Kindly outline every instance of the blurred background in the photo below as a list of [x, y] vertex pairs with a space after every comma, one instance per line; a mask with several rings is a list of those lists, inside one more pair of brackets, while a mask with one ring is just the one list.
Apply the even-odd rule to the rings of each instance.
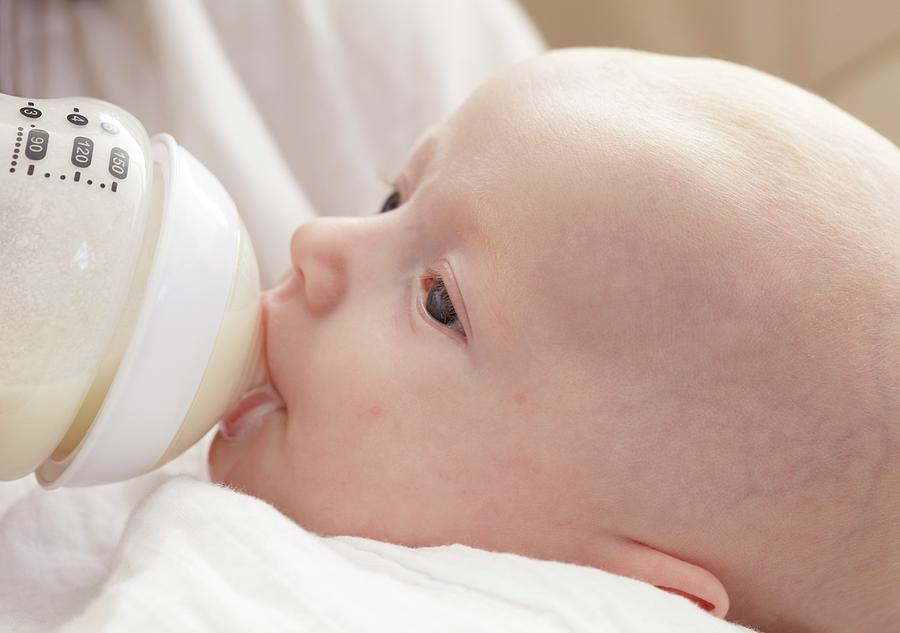
[[627, 47], [677, 55], [716, 57], [747, 65], [786, 79], [828, 99], [900, 145], [900, 0], [519, 0], [535, 22], [550, 47], [585, 46]]

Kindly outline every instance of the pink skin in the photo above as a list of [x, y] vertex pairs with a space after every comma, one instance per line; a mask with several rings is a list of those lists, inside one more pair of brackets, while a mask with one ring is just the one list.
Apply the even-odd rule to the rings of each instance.
[[[387, 213], [317, 219], [302, 226], [291, 239], [292, 273], [264, 297], [270, 380], [287, 405], [241, 441], [214, 440], [209, 456], [211, 479], [268, 501], [308, 530], [324, 535], [356, 535], [412, 546], [456, 543], [600, 567], [686, 595], [717, 615], [773, 631], [880, 631], [897, 617], [895, 596], [872, 594], [900, 584], [900, 560], [884, 551], [900, 524], [897, 430], [886, 413], [898, 411], [896, 396], [877, 387], [899, 383], [900, 300], [885, 272], [900, 270], [900, 232], [887, 214], [863, 213], [900, 199], [897, 149], [839, 110], [773, 78], [728, 64], [619, 51], [577, 50], [552, 53], [513, 67], [478, 89], [451, 118], [421, 138], [396, 184], [403, 205]], [[434, 272], [440, 275], [460, 321], [442, 324], [427, 307]], [[840, 564], [842, 583], [827, 577]]]

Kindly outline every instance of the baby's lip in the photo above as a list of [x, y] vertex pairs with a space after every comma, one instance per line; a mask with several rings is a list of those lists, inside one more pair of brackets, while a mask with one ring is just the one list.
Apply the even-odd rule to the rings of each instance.
[[227, 440], [236, 440], [246, 439], [250, 432], [257, 428], [265, 415], [276, 410], [285, 408], [285, 404], [277, 392], [269, 383], [261, 387], [252, 390], [243, 395], [236, 405], [219, 422], [219, 433]]
[[286, 273], [276, 285], [263, 293], [264, 301], [268, 303], [278, 303], [289, 300], [297, 293], [303, 289], [302, 274], [298, 269], [292, 269]]
[[[263, 344], [265, 361], [265, 380], [279, 395], [281, 388], [280, 377], [275, 371], [269, 360], [273, 358], [273, 325], [272, 312], [282, 308], [281, 303], [290, 301], [295, 294], [302, 291], [303, 285], [297, 273], [290, 270], [284, 277], [281, 284], [262, 293], [260, 302], [261, 306], [264, 336]], [[261, 381], [253, 384], [262, 385]]]

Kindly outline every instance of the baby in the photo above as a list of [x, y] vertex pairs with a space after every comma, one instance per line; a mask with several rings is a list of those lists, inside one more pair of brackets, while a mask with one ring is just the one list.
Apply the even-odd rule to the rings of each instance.
[[294, 272], [264, 298], [269, 380], [286, 404], [239, 438], [217, 435], [209, 454], [211, 479], [268, 501], [307, 529], [322, 535], [356, 535], [415, 547], [453, 543], [593, 566], [684, 595], [720, 617], [771, 633], [896, 631], [900, 607], [900, 150], [828, 102], [766, 74], [718, 60], [681, 58], [623, 50], [572, 49], [556, 51], [507, 69], [477, 90], [447, 121], [420, 139], [384, 205], [367, 217], [321, 217], [302, 226], [290, 241]]

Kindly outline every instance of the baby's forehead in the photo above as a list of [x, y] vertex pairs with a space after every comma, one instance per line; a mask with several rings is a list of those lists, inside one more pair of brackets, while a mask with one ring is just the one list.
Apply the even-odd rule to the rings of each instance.
[[601, 223], [612, 213], [627, 215], [637, 221], [648, 221], [648, 206], [662, 214], [683, 212], [685, 207], [712, 208], [721, 223], [749, 210], [770, 211], [786, 204], [837, 209], [850, 202], [858, 206], [860, 194], [869, 186], [866, 163], [877, 163], [874, 176], [896, 183], [897, 148], [853, 118], [823, 100], [769, 75], [719, 60], [680, 58], [612, 49], [596, 51], [557, 51], [511, 68], [483, 86], [421, 147], [461, 196], [469, 194], [489, 209], [483, 215], [502, 218], [498, 231], [513, 222], [542, 231], [567, 223], [582, 226]]
[[[749, 133], [747, 120], [735, 131], [735, 117], [717, 119], [707, 112], [698, 115], [674, 100], [658, 95], [649, 98], [651, 78], [666, 74], [654, 67], [641, 82], [620, 68], [635, 62], [629, 56], [609, 69], [597, 69], [580, 63], [544, 63], [542, 59], [516, 67], [480, 88], [446, 124], [422, 137], [413, 152], [412, 170], [440, 174], [444, 191], [462, 206], [473, 206], [491, 234], [511, 234], [518, 238], [509, 244], [528, 243], [531, 258], [541, 252], [554, 252], [556, 262], [596, 251], [594, 230], [612, 231], [611, 220], [647, 221], [654, 208], [659, 213], [670, 203], [691, 207], [724, 204], [718, 198], [733, 175], [728, 169], [759, 156], [761, 136]], [[766, 148], [771, 165], [791, 158], [779, 148]], [[754, 127], [766, 128], [762, 121]]]

